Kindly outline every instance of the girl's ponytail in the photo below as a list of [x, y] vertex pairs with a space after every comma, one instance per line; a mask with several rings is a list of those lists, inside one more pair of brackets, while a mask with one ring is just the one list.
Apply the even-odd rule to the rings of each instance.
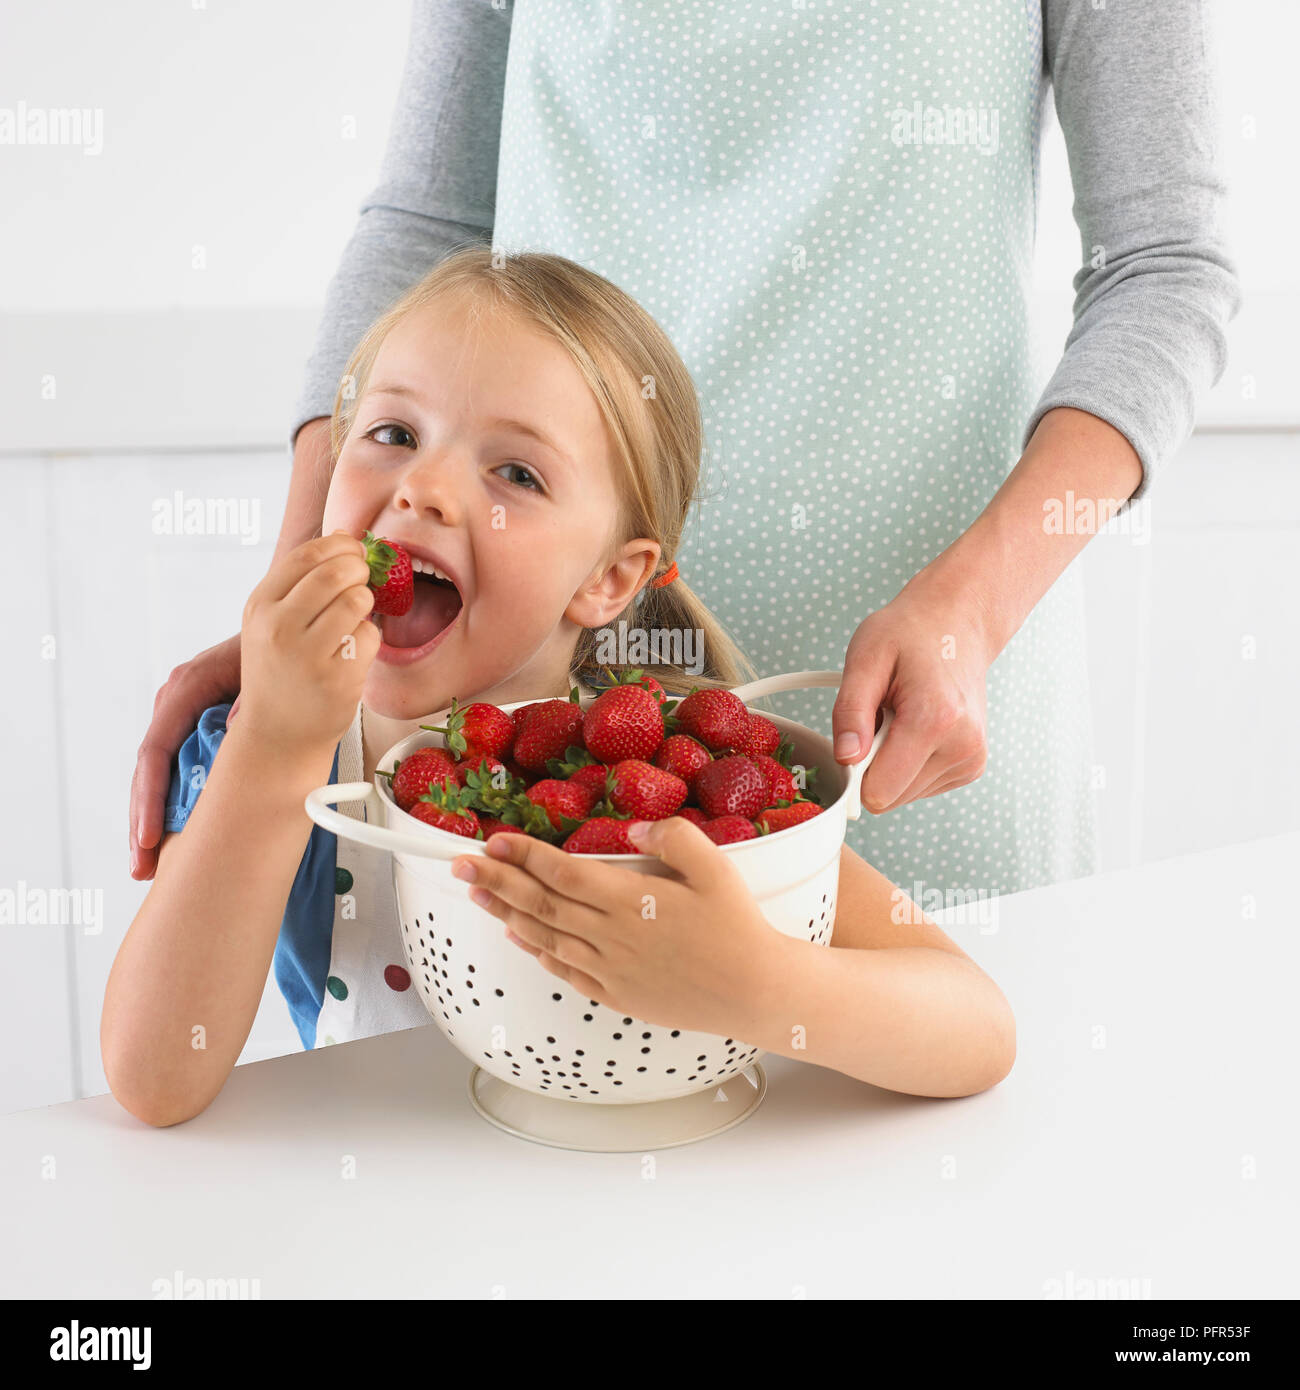
[[639, 667], [657, 679], [670, 694], [685, 694], [693, 687], [732, 687], [755, 677], [756, 672], [729, 632], [679, 576], [661, 587], [646, 586], [612, 624], [605, 628], [584, 630], [575, 651], [574, 677], [594, 688], [608, 683], [601, 668], [624, 669]]

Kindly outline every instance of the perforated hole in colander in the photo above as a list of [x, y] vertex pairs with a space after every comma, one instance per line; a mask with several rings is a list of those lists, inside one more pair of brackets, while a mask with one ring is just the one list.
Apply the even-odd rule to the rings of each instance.
[[834, 895], [822, 894], [822, 910], [817, 917], [809, 919], [808, 928], [810, 939], [816, 944], [825, 944], [830, 938], [833, 928], [836, 903]]

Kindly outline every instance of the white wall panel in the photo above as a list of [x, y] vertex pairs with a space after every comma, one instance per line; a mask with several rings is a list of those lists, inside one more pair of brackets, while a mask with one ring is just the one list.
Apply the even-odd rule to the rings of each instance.
[[[69, 658], [58, 621], [55, 577], [62, 559], [57, 543], [50, 545], [54, 517], [49, 504], [47, 475], [35, 459], [0, 460], [5, 519], [0, 555], [0, 619], [4, 634], [3, 678], [0, 682], [0, 756], [9, 791], [0, 804], [0, 889], [14, 903], [32, 887], [51, 904], [50, 890], [69, 886], [67, 829], [62, 819], [62, 781], [66, 771], [58, 699], [60, 663]], [[21, 925], [22, 911], [12, 923], [0, 925], [4, 995], [0, 1018], [0, 1112], [59, 1102], [77, 1096], [77, 1016], [72, 1007], [75, 925]], [[86, 795], [99, 795], [100, 777], [85, 769]]]
[[1196, 434], [1160, 478], [1151, 500], [1149, 545], [1118, 535], [1096, 537], [1083, 556], [1087, 577], [1090, 674], [1097, 755], [1107, 766], [1108, 788], [1100, 795], [1102, 868], [1117, 868], [1300, 827], [1300, 729], [1294, 712], [1300, 683], [1300, 578], [1300, 434]]

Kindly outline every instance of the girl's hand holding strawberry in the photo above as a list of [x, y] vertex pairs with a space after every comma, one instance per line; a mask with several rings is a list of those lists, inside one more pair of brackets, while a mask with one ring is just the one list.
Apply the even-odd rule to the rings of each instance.
[[380, 632], [369, 616], [374, 605], [370, 570], [361, 541], [341, 531], [303, 543], [274, 564], [252, 593], [244, 609], [241, 634], [242, 682], [238, 727], [242, 736], [263, 742], [276, 759], [329, 757], [353, 720], [367, 674], [381, 643]]
[[738, 870], [696, 824], [677, 817], [640, 823], [632, 838], [642, 852], [659, 856], [677, 877], [645, 875], [610, 864], [582, 859], [528, 835], [494, 835], [482, 856], [455, 860], [453, 874], [472, 885], [469, 896], [504, 923], [518, 944], [546, 969], [587, 997], [623, 1013], [663, 1026], [741, 1037], [762, 1013], [764, 993], [775, 979], [784, 939], [764, 918]]

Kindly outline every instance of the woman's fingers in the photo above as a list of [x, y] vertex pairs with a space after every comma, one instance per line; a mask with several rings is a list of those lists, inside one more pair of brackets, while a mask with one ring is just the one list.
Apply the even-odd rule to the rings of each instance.
[[870, 747], [878, 722], [876, 717], [894, 671], [897, 653], [891, 646], [871, 643], [865, 623], [857, 629], [846, 652], [843, 675], [832, 712], [835, 759], [852, 763], [858, 761]]
[[[950, 754], [937, 754], [929, 759], [921, 773], [894, 805], [902, 805], [928, 798], [973, 782], [982, 774], [985, 764], [983, 755], [954, 762]], [[895, 809], [891, 806], [885, 809]]]
[[937, 726], [933, 718], [914, 702], [909, 705], [900, 703], [890, 728], [871, 766], [863, 778], [861, 793], [864, 806], [874, 814], [879, 814], [897, 804], [904, 793], [918, 778], [945, 732]]
[[981, 761], [987, 752], [981, 717], [979, 721], [945, 688], [930, 682], [917, 694], [900, 698], [895, 705], [895, 718], [875, 760], [862, 781], [862, 800], [868, 810], [877, 815], [911, 800], [962, 763]]
[[161, 745], [147, 742], [140, 747], [131, 785], [129, 819], [130, 875], [136, 880], [152, 879], [157, 867], [158, 851], [162, 833], [163, 810], [170, 781], [171, 760], [175, 753], [169, 755]]
[[131, 786], [129, 806], [130, 871], [133, 878], [144, 880], [153, 877], [157, 863], [157, 848], [162, 837], [163, 815], [175, 756], [206, 708], [238, 695], [240, 683], [240, 636], [236, 634], [173, 670], [156, 695], [151, 721], [139, 749]]

